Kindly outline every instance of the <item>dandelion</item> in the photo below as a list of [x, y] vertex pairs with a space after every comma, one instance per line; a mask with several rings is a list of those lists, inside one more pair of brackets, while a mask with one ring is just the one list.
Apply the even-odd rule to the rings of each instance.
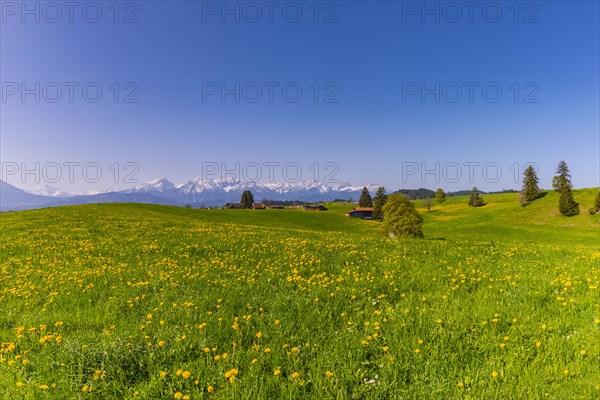
[[177, 399], [181, 399], [183, 398], [183, 394], [181, 392], [177, 392], [174, 394], [174, 398]]
[[191, 375], [191, 372], [189, 371], [185, 371], [181, 374], [184, 379], [189, 379]]
[[166, 377], [167, 373], [168, 372], [162, 371], [161, 370], [160, 374], [159, 374], [161, 378], [162, 378]]
[[210, 386], [210, 384], [207, 388], [207, 392], [210, 393], [212, 393], [214, 390], [213, 386]]
[[89, 386], [85, 385], [87, 386], [83, 386], [82, 388], [82, 392], [88, 392], [89, 388]]
[[41, 385], [40, 384], [39, 389], [44, 390], [48, 390], [49, 388], [49, 386], [47, 385]]
[[438, 324], [442, 324], [443, 320], [442, 322], [442, 319], [437, 319], [436, 322]]
[[293, 372], [291, 375], [291, 378], [294, 379], [298, 378], [301, 375], [297, 372]]
[[256, 337], [260, 339], [262, 337], [262, 333], [260, 330], [256, 335]]
[[274, 372], [274, 375], [277, 376], [281, 374], [281, 371], [278, 369], [277, 368]]
[[332, 377], [334, 375], [333, 372], [332, 372], [328, 370], [325, 372], [325, 376], [328, 377]]
[[562, 372], [566, 375], [570, 374], [569, 373], [569, 370], [567, 369], [566, 369]]
[[383, 348], [383, 352], [387, 352], [389, 350], [389, 346], [384, 346]]
[[16, 383], [16, 386], [20, 388], [21, 387], [24, 385], [23, 382], [19, 381]]
[[165, 342], [161, 340], [161, 341], [158, 342], [158, 345], [161, 347], [165, 345]]
[[539, 341], [536, 341], [535, 345], [537, 346], [535, 347], [539, 347], [543, 344]]
[[492, 373], [492, 377], [495, 378], [499, 375], [498, 374], [497, 371], [493, 371]]
[[459, 388], [463, 388], [464, 387], [464, 383], [461, 381], [459, 381], [457, 385]]
[[583, 348], [580, 352], [581, 355], [585, 355], [586, 354], [586, 350], [584, 349]]

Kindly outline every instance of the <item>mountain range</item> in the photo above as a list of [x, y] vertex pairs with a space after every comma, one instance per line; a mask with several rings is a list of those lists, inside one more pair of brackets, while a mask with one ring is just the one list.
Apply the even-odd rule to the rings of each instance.
[[[90, 194], [68, 193], [47, 185], [34, 191], [30, 192], [18, 188], [0, 180], [0, 209], [6, 211], [91, 203], [122, 202], [145, 203], [172, 205], [190, 205], [194, 207], [210, 207], [221, 206], [228, 202], [239, 202], [243, 190], [250, 190], [253, 194], [256, 201], [264, 199], [279, 201], [291, 200], [309, 202], [321, 202], [332, 201], [336, 199], [348, 199], [357, 200], [363, 187], [356, 187], [346, 183], [342, 183], [335, 185], [328, 185], [314, 181], [307, 181], [295, 183], [267, 183], [245, 182], [233, 179], [202, 180], [198, 177], [178, 186], [164, 177], [132, 187], [125, 190]], [[372, 194], [376, 189], [377, 185], [366, 185]]]

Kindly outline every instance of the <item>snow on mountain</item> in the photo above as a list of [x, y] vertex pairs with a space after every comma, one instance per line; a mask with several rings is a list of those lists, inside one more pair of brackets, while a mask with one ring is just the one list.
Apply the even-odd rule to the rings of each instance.
[[166, 178], [162, 177], [161, 178], [148, 182], [142, 184], [134, 187], [128, 192], [149, 192], [154, 191], [163, 192], [168, 190], [175, 189], [175, 185], [170, 181]]
[[[348, 183], [341, 183], [334, 185], [328, 185], [321, 182], [311, 181], [276, 183], [278, 182], [261, 183], [237, 180], [233, 178], [205, 180], [198, 177], [181, 185], [176, 186], [166, 178], [162, 178], [139, 185], [124, 191], [124, 193], [149, 193], [183, 204], [219, 205], [228, 202], [239, 201], [243, 191], [248, 190], [252, 191], [256, 200], [268, 199], [273, 200], [295, 200], [312, 202], [329, 201], [339, 198], [347, 198], [358, 199], [362, 187], [354, 187]], [[367, 188], [373, 193], [376, 189], [376, 185], [368, 185]]]
[[35, 189], [28, 192], [36, 195], [41, 196], [60, 198], [66, 198], [75, 196], [76, 194], [65, 192], [55, 187], [48, 185], [43, 186]]

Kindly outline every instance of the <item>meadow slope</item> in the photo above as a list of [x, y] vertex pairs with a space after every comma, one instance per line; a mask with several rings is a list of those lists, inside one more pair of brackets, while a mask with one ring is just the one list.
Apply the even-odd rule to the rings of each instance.
[[328, 212], [307, 212], [300, 210], [197, 210], [153, 205], [101, 204], [38, 210], [0, 215], [1, 248], [0, 273], [0, 387], [6, 398], [97, 399], [239, 398], [394, 399], [591, 399], [600, 396], [600, 282], [599, 219], [585, 212], [593, 200], [593, 190], [580, 190], [574, 194], [582, 204], [582, 215], [568, 219], [555, 214], [554, 192], [522, 209], [511, 194], [483, 196], [488, 205], [474, 210], [465, 205], [466, 198], [452, 198], [424, 215], [426, 240], [392, 240], [380, 236], [378, 222], [353, 220], [342, 216], [351, 205], [331, 204]]

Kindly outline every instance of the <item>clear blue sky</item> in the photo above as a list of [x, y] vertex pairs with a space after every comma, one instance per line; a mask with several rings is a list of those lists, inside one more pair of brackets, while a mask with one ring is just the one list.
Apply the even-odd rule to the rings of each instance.
[[[112, 2], [81, 3], [74, 10], [45, 8], [43, 2], [27, 2], [28, 10], [19, 2], [3, 2], [0, 57], [2, 87], [0, 156], [4, 167], [13, 162], [34, 169], [34, 163], [97, 162], [103, 170], [102, 180], [88, 184], [76, 168], [73, 182], [69, 183], [64, 165], [62, 179], [49, 184], [68, 190], [96, 190], [128, 187], [121, 174], [116, 184], [110, 166], [115, 162], [134, 162], [140, 167], [135, 176], [140, 182], [164, 176], [178, 183], [202, 174], [203, 162], [233, 163], [296, 162], [303, 168], [303, 178], [312, 179], [311, 165], [326, 162], [335, 162], [339, 168], [334, 178], [356, 184], [382, 184], [391, 189], [427, 187], [454, 190], [477, 186], [486, 191], [520, 187], [515, 181], [515, 163], [536, 162], [543, 187], [549, 187], [556, 163], [564, 159], [570, 166], [575, 187], [599, 186], [599, 132], [600, 10], [597, 1], [565, 2], [483, 2], [471, 11], [463, 3], [429, 2], [423, 11], [422, 2], [380, 1], [294, 2], [282, 1], [271, 10], [260, 1], [247, 6], [248, 2], [156, 1], [121, 2], [117, 16]], [[7, 181], [25, 189], [40, 186], [30, 174], [23, 180], [18, 173]], [[221, 83], [232, 89], [240, 83], [240, 103], [229, 93], [221, 100]], [[88, 82], [88, 100], [94, 97], [95, 86], [102, 90], [102, 98], [94, 104], [84, 99], [82, 87]], [[439, 162], [439, 177], [410, 172], [417, 166], [433, 170]], [[477, 162], [473, 184], [468, 180], [469, 162]], [[445, 176], [455, 177], [458, 164], [463, 176], [456, 182], [443, 181]], [[137, 87], [136, 103], [123, 102]], [[297, 86], [303, 91], [301, 100], [292, 102]], [[491, 163], [487, 179], [482, 179], [482, 166]], [[22, 82], [32, 91], [22, 99]], [[67, 82], [75, 82], [72, 103]], [[422, 98], [422, 84], [432, 92]], [[497, 166], [503, 177], [494, 183]], [[273, 102], [269, 98], [268, 85], [273, 85]], [[62, 87], [62, 96], [57, 99], [56, 84]], [[256, 84], [262, 88], [262, 97], [257, 99]], [[92, 24], [98, 8], [103, 14]], [[503, 92], [494, 103], [497, 87]], [[286, 97], [281, 89], [289, 83]], [[283, 180], [276, 167], [276, 180]]]

